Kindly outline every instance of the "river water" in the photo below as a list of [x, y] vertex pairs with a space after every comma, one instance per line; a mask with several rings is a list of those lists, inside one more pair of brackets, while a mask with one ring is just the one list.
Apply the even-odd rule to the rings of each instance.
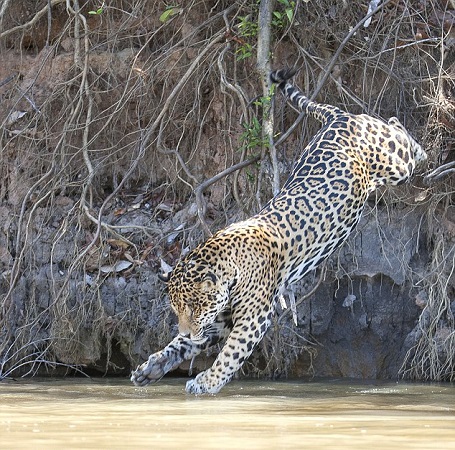
[[89, 380], [85, 379], [43, 380], [0, 381], [0, 449], [69, 449], [82, 448], [105, 449], [131, 449], [136, 447], [156, 449], [342, 449], [439, 449], [455, 449], [455, 384], [362, 383], [332, 380], [327, 381], [265, 382], [256, 380], [231, 382], [218, 395], [195, 397], [184, 393], [185, 379], [164, 379], [160, 383], [144, 388], [136, 388], [127, 380]]

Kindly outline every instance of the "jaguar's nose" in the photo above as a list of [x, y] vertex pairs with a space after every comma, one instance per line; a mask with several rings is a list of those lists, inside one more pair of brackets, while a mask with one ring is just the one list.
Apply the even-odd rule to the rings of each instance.
[[188, 332], [185, 333], [179, 332], [179, 335], [186, 338], [190, 338], [190, 333]]
[[190, 335], [191, 331], [189, 326], [182, 326], [180, 323], [178, 328], [179, 332], [179, 333], [181, 336], [190, 337]]

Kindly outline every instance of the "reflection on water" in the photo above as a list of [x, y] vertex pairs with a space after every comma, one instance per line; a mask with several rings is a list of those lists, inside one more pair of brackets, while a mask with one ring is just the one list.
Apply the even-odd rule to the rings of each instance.
[[446, 384], [426, 384], [384, 383], [364, 384], [340, 381], [278, 382], [246, 381], [229, 383], [217, 396], [195, 397], [184, 393], [184, 380], [166, 379], [155, 385], [145, 388], [136, 388], [126, 380], [66, 380], [62, 381], [38, 380], [0, 382], [0, 449], [29, 448], [45, 449], [54, 448], [94, 448], [98, 449], [129, 448], [140, 446], [156, 449], [184, 448], [193, 449], [229, 448], [236, 449], [302, 449], [362, 449], [366, 448], [455, 449], [455, 386]]

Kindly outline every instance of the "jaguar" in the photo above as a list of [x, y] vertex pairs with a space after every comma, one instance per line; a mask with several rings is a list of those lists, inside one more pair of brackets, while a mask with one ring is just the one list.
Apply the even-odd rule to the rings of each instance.
[[138, 387], [158, 380], [185, 361], [221, 342], [223, 345], [212, 366], [186, 383], [186, 391], [193, 394], [216, 393], [233, 378], [263, 337], [271, 323], [278, 299], [288, 290], [289, 286], [314, 269], [343, 243], [358, 223], [369, 195], [380, 186], [402, 184], [411, 178], [416, 168], [424, 163], [427, 158], [425, 151], [411, 136], [397, 118], [393, 117], [386, 121], [364, 114], [352, 114], [330, 105], [317, 103], [307, 98], [290, 80], [296, 72], [291, 69], [282, 69], [270, 73], [271, 80], [297, 109], [321, 122], [322, 126], [305, 148], [280, 192], [265, 205], [260, 212], [246, 220], [234, 223], [219, 231], [182, 258], [171, 272], [160, 277], [166, 282], [171, 306], [178, 318], [178, 335], [162, 350], [149, 356], [148, 360], [131, 373], [131, 381]]

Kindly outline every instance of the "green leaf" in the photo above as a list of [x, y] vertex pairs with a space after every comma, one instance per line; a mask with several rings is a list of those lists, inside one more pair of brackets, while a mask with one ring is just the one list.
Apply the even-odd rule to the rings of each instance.
[[286, 9], [286, 14], [288, 18], [289, 22], [292, 22], [293, 14], [293, 10], [291, 9]]
[[103, 12], [103, 7], [98, 8], [95, 12], [94, 10], [88, 11], [88, 14], [91, 15], [101, 15]]
[[175, 14], [174, 8], [169, 8], [164, 11], [159, 18], [160, 21], [164, 23], [165, 22], [173, 15]]

